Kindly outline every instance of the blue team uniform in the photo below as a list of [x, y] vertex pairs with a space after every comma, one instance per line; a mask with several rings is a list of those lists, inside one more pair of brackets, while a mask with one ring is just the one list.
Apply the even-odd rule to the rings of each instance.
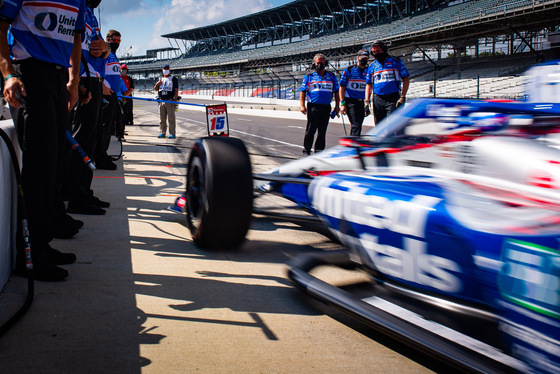
[[306, 94], [307, 106], [307, 122], [303, 145], [303, 152], [310, 155], [313, 144], [316, 131], [318, 134], [314, 144], [315, 152], [319, 152], [325, 149], [326, 139], [326, 133], [329, 121], [330, 105], [334, 93], [338, 92], [339, 86], [337, 79], [333, 73], [326, 71], [323, 76], [316, 72], [312, 72], [304, 77], [300, 90]]
[[120, 64], [118, 59], [112, 51], [105, 61], [105, 66], [104, 77], [106, 82], [108, 83], [111, 90], [119, 94], [120, 94], [121, 86], [122, 79], [120, 73]]
[[316, 72], [306, 75], [303, 80], [300, 91], [306, 92], [306, 98], [308, 102], [315, 104], [330, 105], [333, 97], [333, 93], [339, 91], [339, 84], [334, 74], [327, 71], [324, 76], [322, 76]]
[[[105, 73], [105, 60], [101, 57], [94, 57], [89, 52], [89, 48], [92, 40], [103, 39], [101, 35], [98, 22], [91, 8], [87, 7], [85, 14], [85, 32], [82, 39], [82, 52], [86, 59], [90, 72], [91, 77], [103, 77]], [[85, 68], [84, 69], [83, 65], [80, 72], [81, 76], [86, 76]]]
[[[365, 96], [366, 83], [366, 79], [368, 71], [367, 67], [362, 68], [361, 70], [358, 66], [354, 66], [349, 69], [344, 69], [340, 81], [340, 86], [346, 87], [345, 93], [345, 97], [348, 98], [359, 99], [363, 100]], [[341, 98], [342, 101], [345, 98]]]
[[74, 32], [80, 32], [84, 30], [85, 26], [84, 18], [85, 0], [57, 0], [45, 1], [12, 0], [3, 2], [3, 6], [0, 10], [0, 19], [11, 23], [11, 29], [14, 39], [11, 51], [14, 61], [24, 60], [32, 57], [38, 60], [56, 64], [64, 67], [68, 67], [74, 39]]
[[368, 70], [367, 65], [362, 68], [356, 65], [349, 68], [344, 69], [340, 80], [340, 86], [345, 87], [345, 97], [340, 99], [345, 101], [346, 111], [351, 124], [351, 136], [360, 136], [361, 134], [363, 121], [365, 116], [364, 106], [365, 92], [367, 86], [366, 81]]
[[[49, 244], [54, 234], [54, 225], [60, 215], [55, 207], [58, 188], [61, 182], [60, 178], [65, 167], [63, 160], [66, 130], [68, 123], [68, 72], [75, 36], [82, 32], [85, 27], [85, 0], [52, 0], [48, 1], [4, 0], [0, 9], [0, 20], [11, 24], [10, 51], [14, 71], [26, 89], [25, 105], [18, 108], [11, 108], [12, 116], [23, 153], [22, 160], [22, 186], [26, 199], [26, 210], [33, 247], [33, 275], [36, 280], [58, 281], [68, 276], [67, 271], [54, 265], [53, 250]], [[23, 269], [21, 251], [16, 257], [16, 269]], [[72, 261], [69, 254], [67, 260]]]
[[396, 59], [391, 56], [387, 56], [382, 65], [378, 60], [374, 60], [369, 67], [366, 79], [366, 84], [373, 84], [374, 93], [378, 95], [389, 95], [400, 91], [401, 83], [402, 78], [408, 77], [410, 75], [401, 59]]

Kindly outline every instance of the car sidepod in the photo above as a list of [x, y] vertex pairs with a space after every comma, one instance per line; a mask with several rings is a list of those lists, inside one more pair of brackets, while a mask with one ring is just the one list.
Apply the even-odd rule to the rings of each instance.
[[350, 259], [373, 276], [377, 281], [474, 308], [490, 315], [500, 340], [497, 348], [524, 362], [534, 371], [551, 373], [560, 371], [560, 214], [556, 208], [546, 208], [499, 203], [496, 196], [486, 196], [467, 184], [436, 177], [412, 175], [382, 175], [363, 172], [359, 173], [339, 173], [314, 179], [309, 188], [309, 197], [314, 209], [329, 228], [350, 251]]
[[480, 287], [476, 283], [475, 269], [473, 261], [473, 249], [460, 233], [460, 227], [445, 210], [443, 189], [431, 178], [422, 176], [400, 177], [369, 175], [365, 173], [341, 173], [316, 179], [310, 186], [310, 199], [315, 210], [331, 230], [351, 252], [353, 259], [376, 278], [394, 281], [406, 286], [474, 302], [481, 299]]

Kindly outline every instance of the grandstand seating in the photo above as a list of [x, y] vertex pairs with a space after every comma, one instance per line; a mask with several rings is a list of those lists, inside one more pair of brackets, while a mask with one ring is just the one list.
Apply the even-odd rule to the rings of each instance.
[[[373, 25], [366, 27], [347, 30], [334, 34], [328, 34], [307, 40], [248, 49], [243, 49], [231, 52], [214, 51], [194, 56], [187, 55], [165, 61], [173, 68], [192, 67], [205, 67], [231, 63], [243, 63], [251, 60], [290, 55], [326, 50], [346, 46], [351, 46], [361, 43], [365, 44], [377, 39], [387, 39], [404, 34], [408, 35], [434, 28], [450, 27], [459, 23], [466, 23], [473, 19], [478, 20], [507, 12], [520, 11], [527, 7], [533, 7], [536, 0], [480, 0], [466, 2], [446, 7], [442, 9], [393, 21], [380, 27]], [[164, 61], [156, 61], [132, 65], [137, 70], [148, 70], [159, 69]], [[556, 0], [539, 0], [540, 3], [552, 2]]]
[[[557, 2], [559, 0], [471, 0], [440, 8], [439, 10], [416, 14], [379, 25], [371, 24], [329, 33], [309, 39], [265, 46], [257, 48], [240, 48], [236, 50], [199, 52], [164, 61], [147, 61], [142, 63], [128, 64], [132, 71], [159, 71], [164, 63], [169, 63], [172, 69], [197, 68], [207, 71], [212, 67], [239, 64], [271, 58], [300, 55], [359, 45], [378, 39], [388, 40], [403, 35], [409, 36], [432, 30], [437, 30], [480, 21], [484, 19], [500, 17], [509, 12], [523, 12], [538, 4]], [[533, 54], [522, 54], [519, 60], [512, 61], [512, 56], [478, 58], [462, 57], [460, 61], [454, 58], [437, 60], [438, 67], [436, 87], [437, 95], [443, 97], [502, 97], [515, 98], [521, 96], [523, 83], [519, 75], [536, 61]], [[247, 96], [290, 97], [297, 99], [297, 94], [301, 80], [305, 72], [288, 70], [278, 71], [274, 70], [266, 74], [258, 74], [241, 71], [234, 75], [223, 77], [203, 76], [182, 81], [182, 87], [187, 90], [198, 90], [202, 94], [210, 93], [219, 96], [243, 95]], [[409, 97], [433, 95], [433, 65], [427, 61], [410, 61], [406, 63], [412, 75]], [[147, 90], [151, 90], [153, 81], [142, 86]]]

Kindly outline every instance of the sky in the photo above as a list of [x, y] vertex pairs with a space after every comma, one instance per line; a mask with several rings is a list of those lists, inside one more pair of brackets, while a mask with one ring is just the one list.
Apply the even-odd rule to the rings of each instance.
[[125, 55], [136, 56], [145, 55], [147, 50], [171, 46], [166, 38], [160, 36], [165, 34], [213, 24], [286, 4], [294, 0], [214, 0], [210, 1], [198, 0], [102, 0], [100, 5], [94, 12], [100, 22], [101, 32], [104, 37], [111, 28], [117, 30], [122, 34], [120, 47], [117, 53], [118, 58]]

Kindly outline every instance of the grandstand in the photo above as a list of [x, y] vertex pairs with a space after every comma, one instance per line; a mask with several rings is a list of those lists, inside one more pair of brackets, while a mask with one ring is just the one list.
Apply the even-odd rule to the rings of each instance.
[[409, 96], [472, 97], [499, 97], [518, 98], [523, 90], [523, 80], [520, 74], [536, 62], [556, 57], [559, 47], [548, 41], [548, 35], [557, 32], [560, 24], [560, 0], [459, 0], [455, 1], [433, 0], [387, 0], [381, 1], [337, 0], [304, 1], [297, 0], [276, 8], [216, 24], [164, 35], [178, 54], [174, 57], [162, 58], [152, 51], [145, 55], [122, 60], [136, 76], [139, 88], [151, 90], [164, 62], [170, 64], [174, 74], [180, 78], [181, 89], [190, 94], [236, 97], [258, 97], [288, 99], [296, 98], [300, 82], [315, 52], [322, 52], [330, 57], [330, 69], [339, 74], [344, 67], [352, 63], [357, 50], [377, 39], [385, 40], [391, 47], [391, 54], [401, 57], [406, 63], [412, 78]]

